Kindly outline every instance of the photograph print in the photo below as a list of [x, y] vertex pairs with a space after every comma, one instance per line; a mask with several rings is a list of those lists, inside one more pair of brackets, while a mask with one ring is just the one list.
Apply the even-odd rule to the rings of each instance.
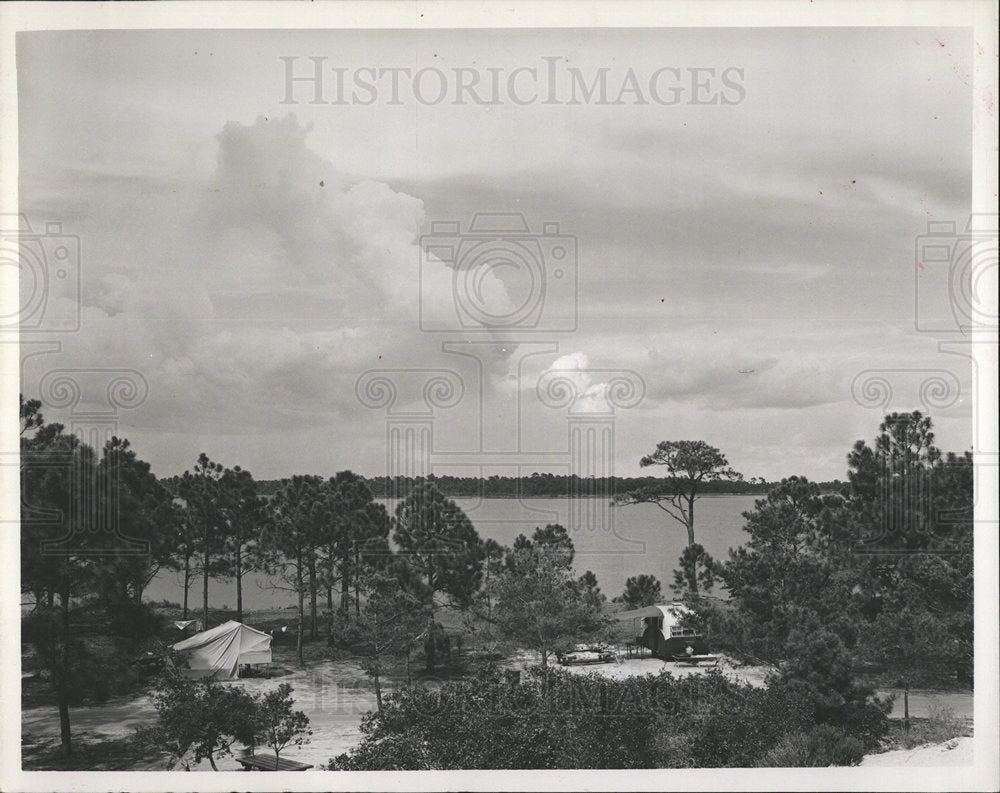
[[70, 772], [85, 789], [136, 789], [114, 772], [141, 771], [147, 789], [264, 789], [278, 778], [229, 774], [278, 771], [283, 789], [434, 788], [690, 789], [695, 769], [714, 769], [711, 787], [988, 790], [996, 783], [996, 458], [996, 8], [959, 2], [947, 13], [934, 6], [853, 25], [826, 11], [748, 25], [712, 12], [697, 27], [622, 11], [622, 22], [564, 3], [516, 20], [456, 4], [365, 16], [316, 7], [316, 25], [285, 10], [239, 23], [208, 3], [178, 24], [150, 23], [125, 3], [119, 15], [21, 8], [4, 25], [5, 130], [2, 246], [5, 407], [19, 390], [19, 434], [4, 421], [4, 642], [5, 782], [11, 790], [57, 789], [43, 772]]

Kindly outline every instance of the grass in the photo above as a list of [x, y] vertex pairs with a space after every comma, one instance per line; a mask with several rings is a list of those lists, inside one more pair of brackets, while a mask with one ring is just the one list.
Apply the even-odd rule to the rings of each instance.
[[911, 718], [910, 731], [906, 730], [902, 720], [894, 719], [890, 721], [890, 731], [883, 745], [883, 750], [911, 749], [928, 744], [938, 744], [957, 737], [971, 736], [973, 732], [972, 720], [956, 716], [951, 708], [936, 705], [931, 708], [930, 716], [923, 718]]

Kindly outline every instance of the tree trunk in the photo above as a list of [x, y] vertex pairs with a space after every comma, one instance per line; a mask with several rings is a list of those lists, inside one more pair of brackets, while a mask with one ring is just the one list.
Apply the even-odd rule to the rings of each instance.
[[908, 682], [904, 688], [904, 730], [908, 733], [910, 729], [909, 702], [908, 703], [909, 687]]
[[[691, 496], [687, 498], [688, 505], [687, 520], [686, 524], [688, 539], [688, 547], [695, 545], [695, 497]], [[698, 571], [697, 561], [695, 560], [692, 566], [689, 584], [691, 594], [697, 596], [699, 590], [697, 577]]]
[[218, 769], [215, 763], [213, 755], [210, 751], [208, 757], [211, 767], [214, 771], [218, 771]]
[[342, 559], [341, 570], [341, 583], [340, 608], [346, 618], [349, 613], [350, 587], [349, 560], [349, 555], [345, 554]]
[[70, 590], [70, 588], [67, 575], [67, 578], [63, 585], [60, 594], [62, 617], [63, 627], [69, 629]]
[[235, 551], [235, 558], [236, 600], [237, 622], [243, 623], [243, 602], [242, 579], [243, 575], [241, 549], [241, 544], [237, 543]]
[[72, 755], [71, 729], [69, 715], [68, 698], [62, 684], [57, 687], [57, 699], [60, 723], [61, 743], [62, 753], [67, 757]]
[[383, 710], [383, 704], [379, 670], [379, 655], [377, 649], [376, 650], [374, 660], [374, 668], [373, 677], [375, 689], [377, 708], [380, 714]]
[[354, 598], [355, 612], [357, 617], [360, 618], [360, 552], [357, 543], [355, 543], [355, 555]]
[[203, 600], [204, 628], [206, 631], [209, 626], [209, 618], [208, 614], [209, 604], [209, 568], [210, 556], [207, 546], [203, 558]]
[[310, 636], [311, 640], [315, 641], [317, 637], [317, 606], [318, 584], [316, 574], [315, 558], [310, 556], [309, 565], [310, 607]]
[[304, 598], [303, 561], [301, 552], [297, 559], [296, 569], [298, 601], [298, 619], [297, 642], [297, 653], [299, 665], [304, 667], [303, 646]]
[[695, 544], [695, 497], [688, 497], [688, 513], [686, 525], [688, 537], [688, 546]]
[[190, 553], [186, 552], [184, 562], [184, 586], [183, 609], [183, 613], [182, 620], [188, 620], [188, 609], [190, 580], [191, 576], [190, 571]]

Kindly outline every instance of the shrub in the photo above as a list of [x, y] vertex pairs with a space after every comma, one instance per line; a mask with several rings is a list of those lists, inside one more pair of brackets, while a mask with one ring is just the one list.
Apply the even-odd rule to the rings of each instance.
[[931, 708], [927, 721], [928, 733], [927, 740], [932, 743], [938, 743], [946, 741], [953, 737], [965, 735], [967, 731], [965, 720], [955, 715], [953, 709], [935, 703]]
[[693, 747], [694, 764], [699, 767], [752, 767], [790, 731], [806, 731], [811, 724], [811, 713], [807, 704], [786, 687], [776, 684], [762, 690], [731, 684], [726, 696], [715, 699], [708, 715], [696, 730]]
[[851, 766], [860, 763], [865, 751], [861, 741], [830, 725], [818, 725], [806, 733], [797, 733], [785, 735], [774, 747], [763, 756], [758, 764], [761, 767], [810, 767]]
[[902, 747], [907, 749], [926, 744], [942, 743], [952, 738], [968, 734], [968, 727], [965, 720], [954, 715], [954, 711], [950, 708], [936, 704], [931, 707], [929, 715], [926, 719], [914, 719], [912, 729], [901, 736], [899, 742]]
[[207, 758], [213, 770], [217, 770], [216, 757], [232, 754], [232, 747], [237, 741], [247, 746], [269, 746], [277, 756], [287, 745], [299, 745], [309, 740], [308, 718], [300, 711], [293, 711], [292, 687], [287, 684], [280, 685], [277, 690], [260, 695], [210, 680], [192, 681], [168, 672], [161, 682], [161, 687], [153, 699], [158, 715], [157, 725], [137, 730], [136, 740], [159, 745], [170, 755], [170, 766], [180, 763], [185, 770]]
[[[814, 704], [795, 686], [776, 681], [764, 689], [730, 681], [717, 671], [675, 679], [668, 673], [617, 680], [537, 668], [522, 675], [520, 684], [501, 676], [497, 669], [484, 670], [478, 679], [443, 683], [433, 691], [420, 687], [404, 687], [385, 698], [382, 712], [367, 714], [362, 723], [363, 739], [356, 748], [329, 761], [332, 770], [405, 770], [533, 768], [651, 768], [849, 765], [857, 762], [865, 751], [864, 741], [839, 725], [816, 725]], [[885, 717], [874, 707], [865, 717]]]

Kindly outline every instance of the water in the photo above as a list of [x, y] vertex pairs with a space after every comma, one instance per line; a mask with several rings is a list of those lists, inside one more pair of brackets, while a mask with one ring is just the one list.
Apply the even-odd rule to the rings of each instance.
[[[687, 542], [686, 529], [653, 503], [608, 509], [601, 499], [532, 498], [523, 500], [458, 498], [456, 502], [467, 514], [482, 538], [491, 538], [503, 545], [511, 545], [518, 534], [531, 535], [535, 527], [558, 522], [568, 528], [576, 549], [575, 568], [579, 573], [589, 569], [595, 573], [602, 591], [609, 599], [622, 593], [626, 578], [643, 573], [654, 575], [661, 581], [665, 598], [670, 596], [669, 586], [680, 555]], [[696, 501], [696, 538], [716, 559], [726, 559], [729, 549], [745, 542], [742, 512], [752, 509], [756, 495], [709, 495]], [[247, 611], [292, 605], [296, 600], [291, 592], [270, 588], [265, 578], [250, 576], [244, 583], [244, 607]], [[147, 589], [145, 599], [182, 602], [183, 594], [178, 575], [170, 571], [160, 573]], [[210, 602], [214, 607], [236, 606], [234, 582], [211, 581]], [[197, 609], [201, 601], [201, 578], [195, 578], [189, 596], [189, 605]]]

